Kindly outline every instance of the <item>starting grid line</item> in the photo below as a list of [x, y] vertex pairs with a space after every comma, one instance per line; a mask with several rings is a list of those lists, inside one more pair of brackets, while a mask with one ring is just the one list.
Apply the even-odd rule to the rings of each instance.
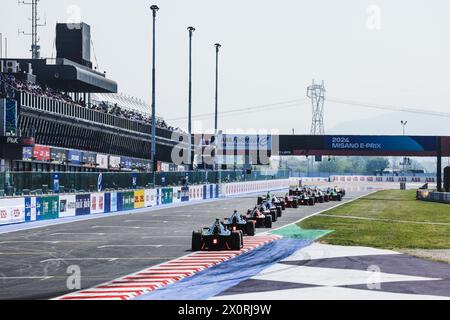
[[244, 237], [244, 246], [242, 250], [238, 251], [225, 251], [221, 252], [205, 251], [197, 252], [144, 270], [112, 281], [92, 288], [79, 291], [56, 298], [55, 300], [130, 300], [147, 293], [169, 285], [231, 259], [262, 246], [266, 245], [281, 238], [280, 236], [272, 235], [267, 236]]

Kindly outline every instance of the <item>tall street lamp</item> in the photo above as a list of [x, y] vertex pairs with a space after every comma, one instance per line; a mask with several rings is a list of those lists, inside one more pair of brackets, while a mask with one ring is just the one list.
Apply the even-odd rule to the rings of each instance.
[[403, 121], [402, 119], [401, 123], [403, 130], [403, 136], [405, 136], [406, 132], [406, 126], [408, 122], [409, 121]]
[[155, 65], [156, 61], [156, 43], [155, 45], [156, 35], [155, 33], [156, 29], [156, 14], [160, 7], [153, 5], [149, 8], [153, 11], [153, 43], [152, 78], [152, 134], [151, 149], [151, 153], [153, 172], [154, 180], [155, 178], [155, 173], [157, 170], [156, 145], [156, 82], [156, 69]]
[[219, 51], [221, 47], [221, 44], [217, 43], [215, 44], [216, 52], [216, 70], [215, 89], [215, 134], [217, 134], [218, 130], [218, 91], [219, 71]]
[[189, 33], [189, 84], [188, 107], [188, 122], [189, 144], [189, 164], [190, 170], [193, 170], [192, 147], [192, 39], [193, 33], [195, 30], [195, 28], [191, 26], [187, 28]]
[[[403, 131], [403, 136], [407, 135], [406, 134], [406, 126], [408, 122], [409, 121], [406, 121], [402, 120], [401, 123]], [[405, 173], [405, 169], [406, 165], [409, 160], [407, 157], [404, 157], [403, 160], [403, 173]]]

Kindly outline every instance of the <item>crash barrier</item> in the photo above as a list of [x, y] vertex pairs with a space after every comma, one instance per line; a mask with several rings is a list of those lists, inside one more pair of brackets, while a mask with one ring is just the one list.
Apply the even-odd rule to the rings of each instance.
[[331, 176], [330, 178], [331, 182], [382, 182], [403, 183], [435, 183], [437, 179], [435, 176]]
[[123, 191], [101, 192], [70, 194], [30, 196], [11, 198], [0, 198], [0, 226], [14, 224], [71, 217], [112, 213], [179, 203], [205, 200], [236, 195], [280, 189], [289, 187], [289, 179], [275, 180], [233, 183], [196, 185], [180, 187], [172, 187], [152, 189], [142, 189]]
[[193, 185], [214, 184], [251, 181], [260, 181], [278, 179], [289, 179], [289, 171], [280, 170], [276, 171], [270, 170], [257, 170], [249, 172], [240, 170], [234, 170], [232, 171], [197, 171], [175, 172], [156, 172], [155, 174], [147, 172], [30, 172], [4, 172], [0, 173], [0, 197], [7, 196], [34, 196], [51, 194], [80, 193], [85, 193], [94, 192], [98, 190], [107, 191], [117, 191], [131, 189], [151, 189], [165, 187], [173, 187], [182, 186], [186, 184]]
[[220, 187], [220, 196], [224, 197], [231, 196], [239, 195], [249, 193], [262, 192], [266, 192], [270, 190], [285, 189], [289, 188], [290, 182], [289, 178], [282, 180], [276, 180], [258, 181], [246, 182], [232, 183], [222, 184]]
[[187, 187], [164, 188], [135, 190], [115, 192], [104, 192], [73, 194], [52, 195], [46, 196], [32, 196], [0, 199], [0, 225], [4, 225], [71, 217], [100, 214], [104, 214], [158, 206], [191, 201], [199, 201], [205, 199], [219, 198], [219, 187], [215, 185], [203, 185]]
[[419, 190], [421, 189], [417, 190], [417, 198], [418, 200], [435, 202], [446, 203], [450, 204], [450, 193], [446, 192], [441, 192], [426, 190]]

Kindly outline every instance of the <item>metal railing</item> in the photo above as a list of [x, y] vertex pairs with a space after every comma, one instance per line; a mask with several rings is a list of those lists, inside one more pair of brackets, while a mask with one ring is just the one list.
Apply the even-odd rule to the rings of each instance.
[[[287, 179], [290, 175], [289, 171], [254, 171], [250, 173], [239, 170], [235, 171], [203, 171], [181, 172], [157, 172], [153, 178], [153, 173], [122, 172], [118, 173], [78, 172], [4, 172], [0, 173], [0, 197], [5, 197], [46, 194], [59, 193], [71, 193], [94, 192], [98, 191], [99, 181], [101, 179], [101, 189], [105, 191], [138, 189], [160, 187], [173, 187], [187, 185], [214, 184], [231, 182], [254, 181], [281, 179]], [[58, 178], [54, 179], [57, 174]], [[57, 183], [55, 186], [55, 179]]]

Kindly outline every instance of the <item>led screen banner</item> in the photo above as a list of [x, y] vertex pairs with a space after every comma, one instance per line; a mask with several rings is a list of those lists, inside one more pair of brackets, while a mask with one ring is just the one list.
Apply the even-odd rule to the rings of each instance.
[[272, 154], [277, 155], [295, 155], [299, 156], [306, 155], [334, 155], [349, 156], [353, 155], [368, 156], [437, 156], [438, 144], [439, 139], [435, 136], [366, 136], [346, 135], [324, 136], [309, 136], [281, 135], [279, 138], [279, 150], [272, 150]]

